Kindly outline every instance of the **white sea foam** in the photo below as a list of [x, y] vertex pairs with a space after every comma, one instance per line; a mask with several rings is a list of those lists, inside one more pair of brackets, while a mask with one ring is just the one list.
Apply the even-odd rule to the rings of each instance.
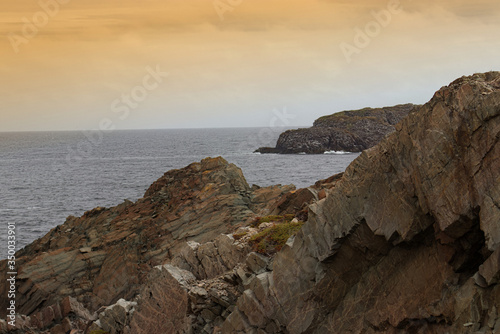
[[335, 151], [331, 150], [333, 151], [325, 151], [324, 154], [329, 154], [340, 155], [349, 154], [353, 154], [353, 152], [339, 151]]

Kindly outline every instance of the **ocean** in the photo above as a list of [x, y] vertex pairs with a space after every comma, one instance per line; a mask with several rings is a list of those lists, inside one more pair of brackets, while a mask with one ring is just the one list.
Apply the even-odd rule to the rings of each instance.
[[107, 132], [36, 132], [0, 133], [0, 215], [1, 219], [0, 244], [0, 258], [7, 257], [7, 238], [8, 224], [15, 224], [17, 250], [46, 234], [52, 228], [63, 223], [68, 215], [79, 216], [86, 211], [98, 206], [110, 207], [119, 204], [125, 199], [134, 201], [142, 197], [147, 188], [168, 170], [181, 168], [207, 157], [221, 156], [240, 167], [250, 185], [267, 186], [277, 184], [295, 184], [298, 188], [310, 186], [316, 181], [343, 171], [358, 154], [290, 155], [256, 154], [252, 151], [261, 146], [273, 146], [283, 128], [219, 128], [213, 129], [124, 130]]

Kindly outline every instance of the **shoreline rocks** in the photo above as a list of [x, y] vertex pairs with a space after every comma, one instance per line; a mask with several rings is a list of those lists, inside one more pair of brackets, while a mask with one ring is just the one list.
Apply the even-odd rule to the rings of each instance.
[[301, 153], [312, 154], [322, 154], [329, 151], [344, 152], [360, 152], [373, 146], [379, 143], [382, 138], [395, 130], [394, 126], [419, 106], [411, 104], [404, 104], [391, 107], [377, 108], [366, 108], [359, 110], [345, 111], [322, 117], [316, 120], [312, 127], [294, 130], [288, 130], [282, 133], [279, 138], [275, 147], [261, 147], [254, 152], [258, 153], [267, 154], [271, 153], [278, 154], [297, 154]]

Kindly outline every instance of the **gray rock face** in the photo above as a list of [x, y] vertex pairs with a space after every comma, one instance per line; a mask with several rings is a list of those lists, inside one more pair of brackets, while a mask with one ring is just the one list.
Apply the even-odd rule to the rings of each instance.
[[247, 244], [236, 244], [231, 235], [221, 235], [212, 242], [208, 242], [202, 245], [191, 242], [187, 243], [173, 259], [171, 264], [191, 272], [199, 279], [211, 279], [233, 268], [239, 263], [243, 262], [247, 254], [250, 250]]
[[264, 153], [273, 153], [294, 154], [298, 153], [319, 154], [330, 151], [360, 152], [377, 144], [385, 136], [394, 131], [394, 126], [418, 106], [411, 104], [405, 104], [392, 107], [376, 108], [367, 108], [359, 110], [340, 112], [332, 115], [321, 117], [315, 121], [313, 127], [294, 130], [289, 130], [281, 134], [275, 148], [266, 147], [260, 148], [255, 152]]
[[[350, 166], [324, 199], [311, 206], [308, 220], [293, 242], [276, 255], [268, 288], [263, 282], [238, 299], [238, 310], [225, 321], [223, 333], [253, 333], [271, 326], [284, 326], [280, 333], [374, 333], [378, 332], [395, 333], [409, 332], [446, 333], [473, 332], [494, 333], [500, 329], [497, 311], [500, 306], [500, 287], [497, 283], [499, 271], [498, 251], [500, 240], [500, 72], [492, 72], [462, 78], [439, 90], [428, 103], [396, 125], [396, 132], [388, 136], [378, 145], [364, 152]], [[268, 292], [263, 299], [255, 297], [255, 288]]]

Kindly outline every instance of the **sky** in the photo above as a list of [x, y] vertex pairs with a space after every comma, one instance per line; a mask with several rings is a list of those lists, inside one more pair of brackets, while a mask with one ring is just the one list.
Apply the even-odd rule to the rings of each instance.
[[464, 75], [500, 69], [500, 3], [496, 0], [478, 0], [474, 2], [462, 0], [359, 0], [125, 0], [15, 0], [0, 3], [0, 131], [37, 131], [70, 130], [278, 126], [310, 126], [317, 117], [344, 110], [427, 102], [439, 88]]

